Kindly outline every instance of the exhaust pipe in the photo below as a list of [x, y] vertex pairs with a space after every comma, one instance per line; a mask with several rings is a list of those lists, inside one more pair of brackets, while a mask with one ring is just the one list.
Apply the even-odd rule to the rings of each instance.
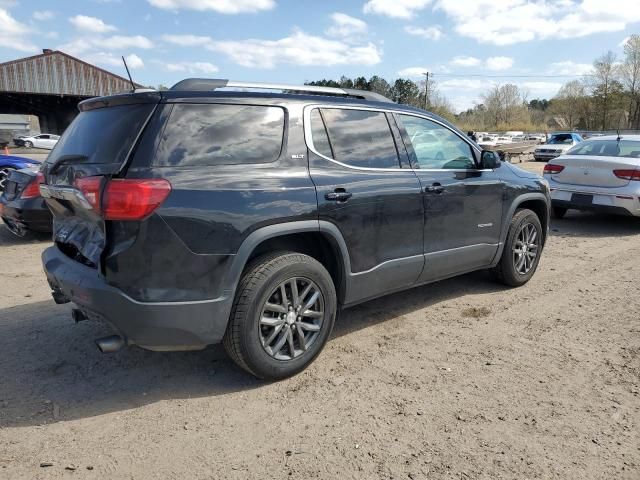
[[72, 309], [71, 316], [72, 314], [72, 319], [77, 323], [81, 321], [87, 320], [87, 316], [84, 312], [79, 309]]
[[125, 344], [125, 340], [121, 336], [117, 335], [112, 335], [110, 336], [104, 337], [96, 340], [95, 342], [99, 350], [103, 353], [112, 353], [116, 352], [122, 348]]

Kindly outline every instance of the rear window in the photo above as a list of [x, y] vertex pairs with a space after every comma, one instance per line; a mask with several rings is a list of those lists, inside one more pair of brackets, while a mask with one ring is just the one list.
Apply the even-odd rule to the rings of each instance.
[[47, 163], [55, 163], [60, 157], [70, 155], [83, 155], [88, 158], [82, 163], [123, 163], [146, 120], [154, 108], [154, 104], [143, 104], [133, 105], [129, 104], [86, 111], [79, 114], [65, 131], [47, 159]]
[[571, 149], [566, 153], [573, 155], [590, 155], [597, 156], [620, 157], [640, 158], [640, 142], [636, 141], [623, 140], [618, 141], [614, 140], [589, 140], [581, 143]]
[[547, 144], [571, 144], [573, 141], [573, 137], [569, 134], [561, 134], [557, 135], [554, 135], [548, 140]]
[[270, 106], [233, 105], [225, 104], [176, 104], [173, 108], [156, 157], [155, 166], [210, 166], [221, 165], [266, 163], [275, 161], [280, 155], [283, 142], [285, 117], [283, 108]]
[[[321, 110], [334, 159], [352, 166], [368, 168], [400, 168], [398, 155], [395, 144], [386, 115], [382, 112], [347, 109], [328, 108]], [[319, 115], [311, 118], [314, 146], [316, 141], [315, 132], [320, 132], [322, 139], [322, 129]]]

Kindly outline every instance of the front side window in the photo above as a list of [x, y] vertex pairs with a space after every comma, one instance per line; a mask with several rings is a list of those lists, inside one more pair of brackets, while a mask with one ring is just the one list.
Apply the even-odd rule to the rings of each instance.
[[452, 131], [441, 125], [426, 119], [407, 115], [399, 115], [413, 147], [415, 155], [415, 162], [420, 169], [472, 169], [476, 168], [472, 151], [470, 145]]
[[[385, 113], [372, 111], [331, 108], [321, 109], [321, 116], [313, 114], [317, 109], [312, 112], [311, 119], [311, 127], [314, 146], [319, 153], [351, 166], [367, 168], [400, 168], [398, 155], [393, 137]], [[328, 136], [328, 144], [324, 143], [320, 122], [323, 118]], [[332, 156], [327, 154], [331, 152]]]
[[284, 111], [281, 107], [265, 106], [218, 104], [176, 104], [173, 108], [161, 141], [156, 161], [157, 166], [205, 166], [263, 163], [272, 162], [279, 158], [282, 147], [284, 130]]

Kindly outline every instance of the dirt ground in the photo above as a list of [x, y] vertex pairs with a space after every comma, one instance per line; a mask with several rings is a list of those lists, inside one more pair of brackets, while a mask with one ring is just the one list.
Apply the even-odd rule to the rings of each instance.
[[383, 298], [343, 312], [328, 346], [310, 368], [292, 379], [270, 384], [255, 380], [233, 365], [219, 347], [191, 353], [152, 353], [133, 348], [111, 355], [100, 355], [92, 339], [111, 333], [106, 327], [86, 322], [75, 325], [70, 317], [70, 307], [53, 304], [41, 270], [39, 254], [48, 244], [47, 239], [21, 240], [0, 227], [0, 478], [175, 479], [353, 478], [466, 479], [640, 479], [640, 219], [610, 217], [570, 212], [564, 220], [555, 221], [538, 271], [530, 283], [520, 289], [507, 289], [493, 282], [487, 273], [479, 272]]

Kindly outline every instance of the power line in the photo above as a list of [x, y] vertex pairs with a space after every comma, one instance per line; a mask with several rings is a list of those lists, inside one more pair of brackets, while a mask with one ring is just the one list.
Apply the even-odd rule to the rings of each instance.
[[500, 75], [478, 74], [457, 74], [435, 73], [431, 73], [432, 76], [447, 77], [465, 78], [465, 77], [488, 78], [577, 78], [595, 76], [591, 74], [579, 74], [581, 75], [573, 74], [574, 75], [568, 74], [564, 75], [560, 74], [554, 75]]

